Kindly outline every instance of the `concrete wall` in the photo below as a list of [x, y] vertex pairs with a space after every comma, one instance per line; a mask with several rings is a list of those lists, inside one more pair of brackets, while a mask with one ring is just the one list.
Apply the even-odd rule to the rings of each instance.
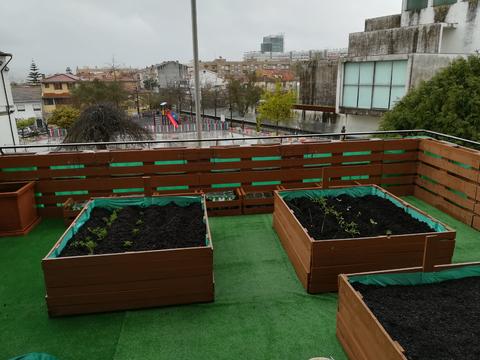
[[188, 66], [172, 61], [168, 62], [157, 65], [158, 78], [159, 88], [166, 88], [172, 86], [187, 85], [188, 71]]
[[335, 106], [336, 100], [336, 92], [338, 68], [339, 60], [313, 60], [299, 64], [300, 86], [300, 90], [299, 99], [302, 104], [306, 104], [330, 106]]
[[434, 23], [446, 23], [451, 24], [455, 28], [445, 29], [443, 36], [440, 52], [445, 53], [472, 53], [480, 48], [480, 2], [473, 0], [459, 0], [455, 4], [439, 6], [433, 6], [433, 0], [429, 0], [429, 6], [425, 9], [414, 11], [406, 11], [407, 1], [404, 0], [401, 24], [403, 26], [413, 26]]
[[384, 30], [355, 33], [350, 34], [349, 41], [349, 57], [384, 55], [397, 54], [420, 53], [438, 53], [440, 46], [440, 42], [442, 31], [442, 24], [431, 24], [414, 27], [406, 27]]
[[445, 54], [446, 55], [440, 54], [436, 55], [426, 54], [415, 54], [411, 56], [411, 60], [409, 64], [410, 68], [410, 78], [408, 82], [410, 89], [418, 86], [422, 81], [426, 81], [431, 79], [437, 72], [446, 67], [454, 60], [465, 56]]
[[[14, 105], [13, 100], [9, 78], [9, 72], [5, 68], [5, 64], [8, 58], [0, 55], [0, 71], [3, 71], [5, 83], [5, 89], [0, 77], [0, 145], [6, 145], [19, 144], [19, 140], [17, 130], [16, 123], [13, 116]], [[10, 109], [7, 108], [7, 99], [10, 106]], [[6, 89], [7, 97], [5, 97], [5, 91]], [[12, 131], [13, 133], [13, 139], [12, 136]], [[9, 112], [11, 112], [9, 117]]]
[[386, 16], [381, 17], [373, 18], [365, 20], [365, 32], [399, 28], [401, 25], [401, 14], [396, 15]]

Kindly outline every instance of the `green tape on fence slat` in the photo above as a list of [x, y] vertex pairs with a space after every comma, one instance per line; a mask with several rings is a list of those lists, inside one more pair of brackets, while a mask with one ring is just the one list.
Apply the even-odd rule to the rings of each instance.
[[383, 154], [388, 154], [395, 155], [407, 153], [406, 152], [405, 150], [387, 150], [383, 152], [385, 153]]
[[230, 188], [236, 188], [241, 187], [241, 183], [228, 183], [226, 184], [212, 184], [212, 189]]
[[189, 190], [189, 186], [168, 186], [164, 187], [157, 187], [156, 190], [159, 191], [167, 191], [184, 190]]
[[2, 168], [2, 172], [14, 172], [31, 171], [35, 171], [39, 169], [35, 166], [32, 167], [28, 167], [10, 168]]
[[252, 186], [264, 186], [277, 185], [281, 185], [281, 181], [266, 181], [264, 182], [252, 182]]
[[357, 176], [345, 176], [341, 177], [341, 180], [349, 181], [352, 180], [364, 180], [369, 179], [369, 176], [367, 175], [361, 175]]
[[315, 154], [316, 153], [312, 154], [304, 154], [304, 159], [310, 159], [321, 158], [325, 158], [332, 157], [332, 153], [321, 153]]
[[88, 191], [84, 190], [78, 191], [71, 191], [55, 192], [55, 195], [58, 196], [78, 195], [88, 195], [89, 193]]
[[142, 163], [144, 162], [123, 162], [121, 163], [110, 163], [110, 167], [137, 167], [145, 165]]
[[76, 164], [74, 165], [54, 165], [50, 166], [50, 169], [53, 170], [61, 170], [74, 169], [78, 169], [85, 168], [85, 165], [81, 164]]
[[362, 151], [358, 152], [345, 152], [344, 151], [343, 156], [359, 156], [370, 155], [373, 153], [370, 151]]
[[125, 188], [123, 189], [113, 189], [113, 193], [120, 193], [118, 194], [125, 193], [140, 192], [144, 192], [144, 188]]
[[282, 157], [280, 156], [269, 156], [267, 157], [252, 157], [252, 161], [277, 161], [282, 160]]
[[322, 182], [322, 178], [314, 178], [312, 179], [305, 179], [304, 178], [303, 183], [313, 183]]
[[239, 158], [212, 158], [211, 157], [210, 162], [215, 163], [226, 163], [235, 162], [239, 162], [242, 160]]
[[170, 160], [166, 161], [156, 161], [155, 160], [154, 165], [184, 165], [188, 163], [188, 161], [186, 160]]

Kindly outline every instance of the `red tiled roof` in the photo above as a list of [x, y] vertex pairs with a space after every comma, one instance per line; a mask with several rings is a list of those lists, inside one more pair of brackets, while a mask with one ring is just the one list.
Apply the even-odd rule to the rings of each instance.
[[278, 70], [260, 69], [258, 74], [261, 78], [265, 78], [274, 80], [287, 81], [293, 81], [295, 80], [295, 76], [292, 70]]
[[40, 82], [45, 83], [53, 83], [58, 82], [56, 83], [62, 82], [60, 83], [76, 82], [80, 80], [80, 78], [74, 75], [70, 74], [56, 74], [45, 78]]

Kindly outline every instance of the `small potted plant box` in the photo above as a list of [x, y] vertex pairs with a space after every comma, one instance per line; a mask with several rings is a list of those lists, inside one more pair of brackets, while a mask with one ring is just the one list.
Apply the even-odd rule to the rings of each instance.
[[381, 359], [403, 360], [412, 359], [477, 359], [479, 352], [478, 335], [479, 331], [478, 316], [479, 311], [478, 292], [480, 285], [480, 263], [445, 265], [434, 266], [432, 271], [424, 272], [422, 268], [412, 268], [339, 276], [339, 294], [337, 318], [337, 336], [350, 360]]
[[259, 214], [272, 213], [273, 211], [274, 200], [273, 195], [273, 191], [247, 191], [242, 188], [243, 204], [243, 214], [247, 215], [254, 214]]
[[242, 198], [241, 193], [239, 189], [226, 191], [205, 193], [206, 203], [208, 215], [213, 217], [218, 216], [236, 216], [242, 214]]
[[2, 212], [0, 219], [0, 236], [11, 236], [26, 235], [39, 223], [40, 219], [38, 215], [35, 201], [34, 182], [10, 182], [10, 183], [0, 183], [0, 208]]
[[57, 316], [101, 312], [213, 301], [214, 297], [213, 266], [213, 248], [209, 229], [204, 196], [197, 194], [177, 196], [92, 198], [84, 207], [82, 211], [42, 261], [46, 290], [46, 301], [50, 316]]
[[456, 232], [438, 221], [377, 186], [373, 185], [326, 189], [307, 189], [275, 191], [273, 225], [305, 289], [310, 293], [332, 292], [338, 289], [337, 276], [342, 273], [362, 272], [418, 266], [423, 262], [423, 245], [427, 236], [433, 235], [440, 245], [434, 264], [447, 264], [451, 262], [455, 245]]

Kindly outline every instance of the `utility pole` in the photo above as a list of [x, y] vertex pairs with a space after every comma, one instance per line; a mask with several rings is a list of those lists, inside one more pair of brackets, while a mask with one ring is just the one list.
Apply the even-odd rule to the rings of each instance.
[[197, 17], [196, 0], [191, 0], [192, 31], [193, 44], [194, 62], [194, 76], [195, 98], [195, 110], [196, 116], [197, 138], [199, 141], [199, 147], [201, 147], [202, 132], [201, 109], [201, 92], [200, 88], [199, 67], [198, 45], [197, 22]]

